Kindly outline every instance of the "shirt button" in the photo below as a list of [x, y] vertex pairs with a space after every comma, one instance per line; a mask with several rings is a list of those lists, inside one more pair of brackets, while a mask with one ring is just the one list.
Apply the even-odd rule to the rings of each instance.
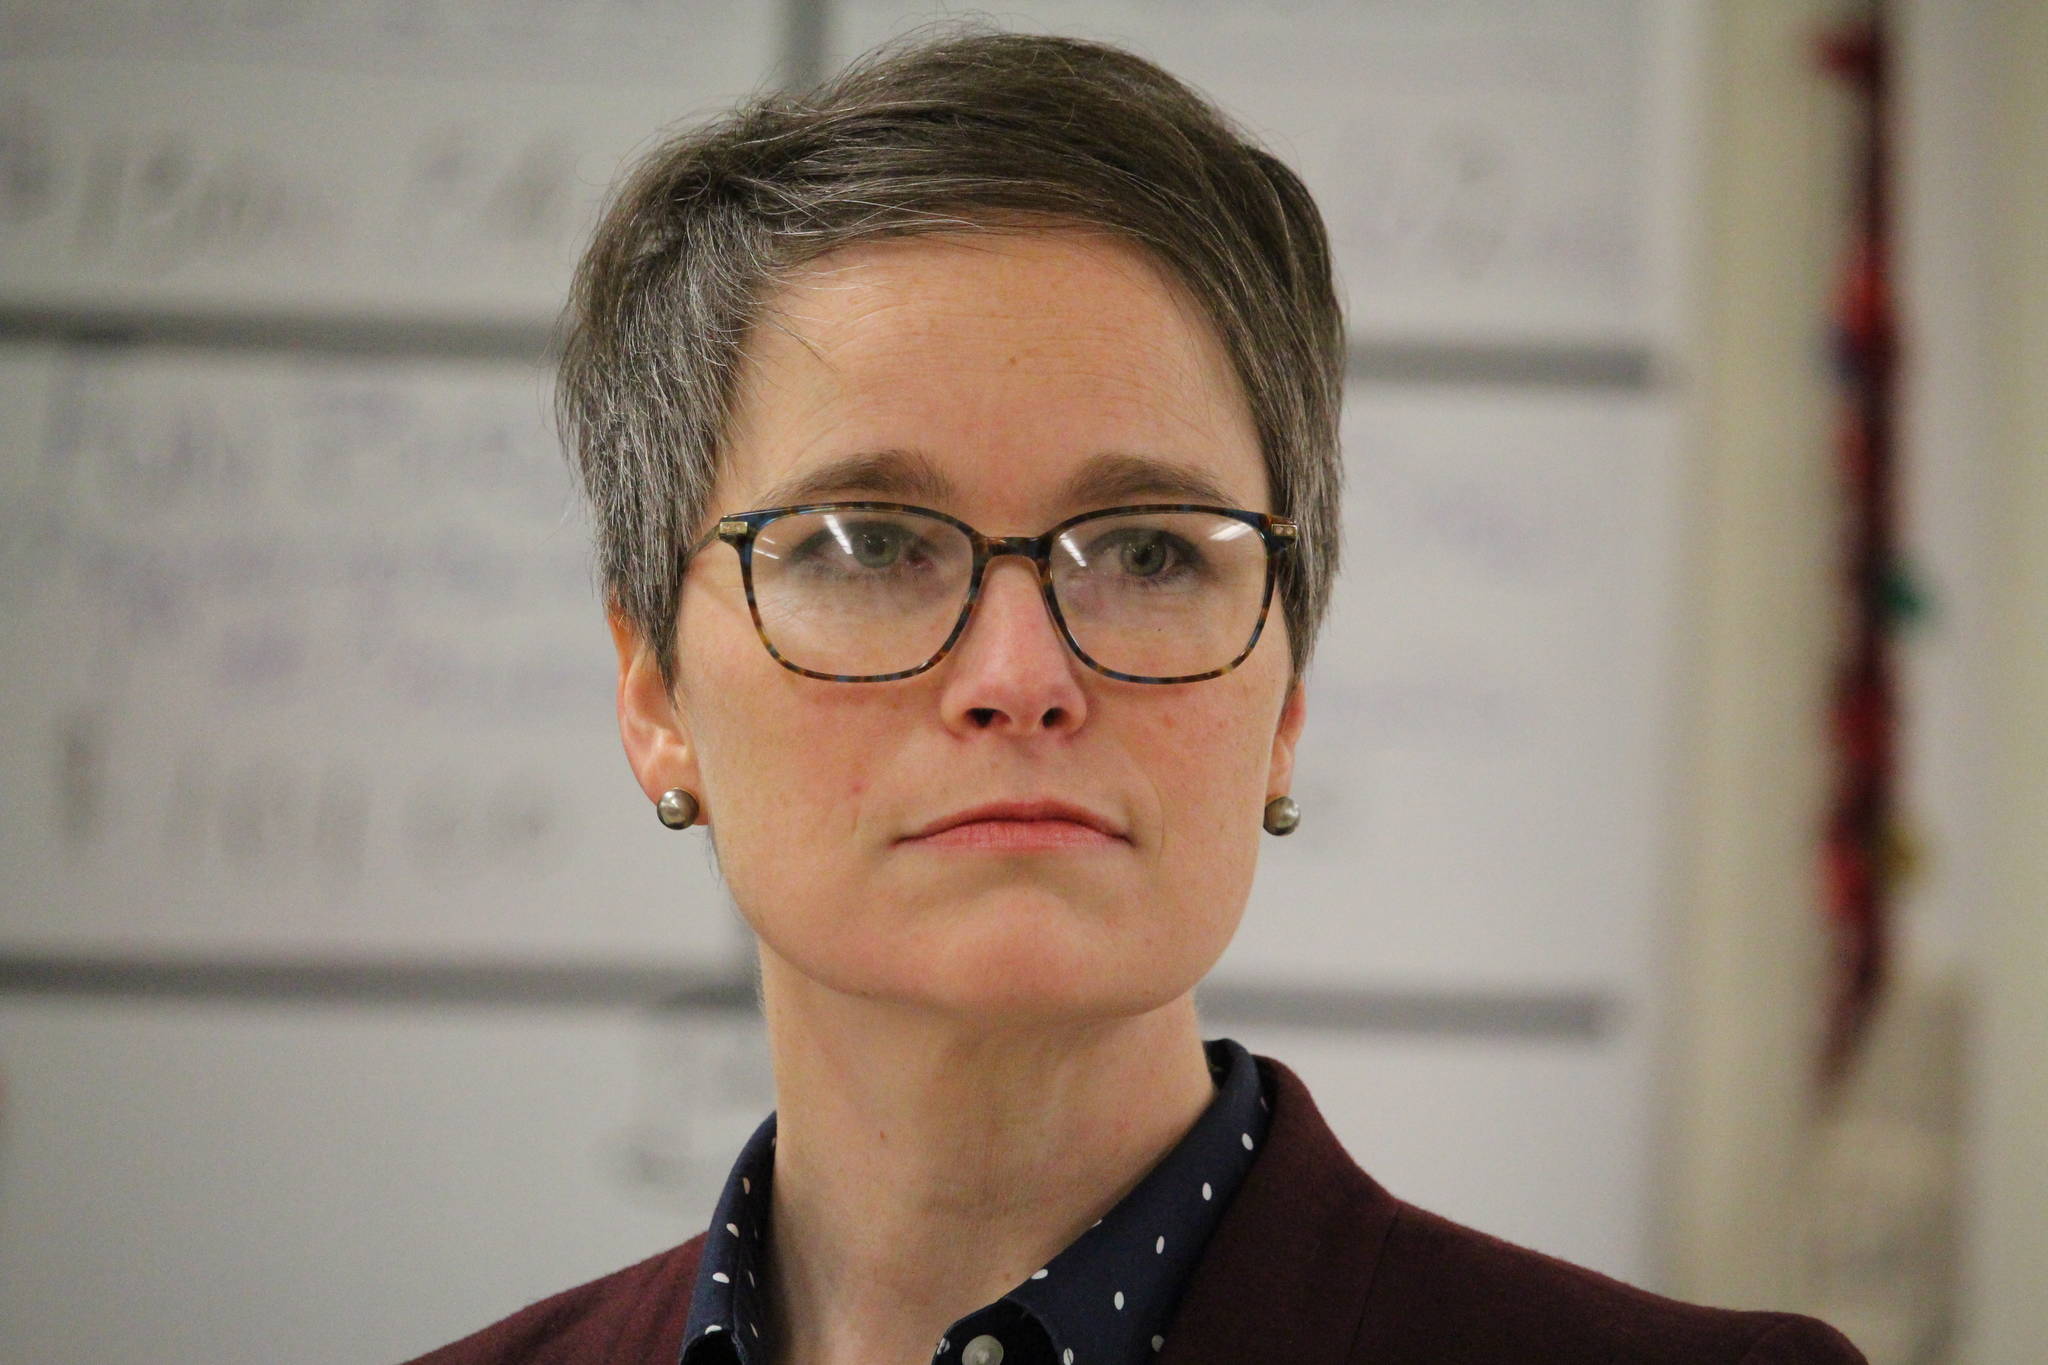
[[996, 1337], [989, 1335], [980, 1335], [970, 1340], [962, 1350], [962, 1365], [999, 1365], [1004, 1357], [1004, 1348]]

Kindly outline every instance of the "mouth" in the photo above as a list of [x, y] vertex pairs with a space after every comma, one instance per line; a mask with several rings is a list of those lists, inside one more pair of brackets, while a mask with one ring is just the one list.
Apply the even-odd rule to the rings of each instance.
[[1021, 851], [1098, 848], [1128, 844], [1128, 837], [1112, 820], [1080, 807], [1056, 801], [996, 803], [953, 813], [935, 820], [900, 842], [920, 847], [1000, 851]]

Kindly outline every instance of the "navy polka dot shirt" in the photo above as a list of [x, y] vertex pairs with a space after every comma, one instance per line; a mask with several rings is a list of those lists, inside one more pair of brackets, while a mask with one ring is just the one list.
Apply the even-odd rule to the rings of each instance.
[[[932, 1365], [1145, 1365], [1164, 1347], [1164, 1330], [1202, 1249], [1265, 1140], [1270, 1104], [1253, 1058], [1238, 1042], [1221, 1038], [1204, 1044], [1218, 1092], [1192, 1129], [1117, 1205], [1049, 1262], [996, 1301], [958, 1320], [933, 1344]], [[682, 1365], [769, 1365], [776, 1353], [764, 1318], [767, 1224], [775, 1139], [775, 1116], [771, 1113], [744, 1147], [720, 1199], [695, 1282]]]

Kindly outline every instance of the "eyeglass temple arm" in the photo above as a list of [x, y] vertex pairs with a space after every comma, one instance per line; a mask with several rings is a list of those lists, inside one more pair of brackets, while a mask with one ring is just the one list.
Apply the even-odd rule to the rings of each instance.
[[735, 541], [748, 530], [746, 521], [736, 518], [720, 518], [708, 532], [683, 551], [680, 562], [686, 566], [703, 550], [716, 540], [723, 539]]

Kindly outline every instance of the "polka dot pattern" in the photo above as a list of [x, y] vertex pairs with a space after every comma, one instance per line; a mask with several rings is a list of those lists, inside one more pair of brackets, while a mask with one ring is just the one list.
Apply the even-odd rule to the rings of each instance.
[[[932, 1362], [965, 1365], [962, 1344], [989, 1338], [1000, 1347], [1003, 1365], [1149, 1365], [1164, 1350], [1164, 1332], [1194, 1266], [1265, 1140], [1271, 1110], [1256, 1064], [1242, 1045], [1221, 1038], [1205, 1045], [1216, 1092], [1208, 1108], [1174, 1148], [1118, 1203], [1045, 1265], [995, 1302], [954, 1322], [934, 1345]], [[775, 1115], [770, 1114], [741, 1151], [712, 1222], [727, 1235], [707, 1239], [694, 1292], [681, 1365], [767, 1365], [773, 1351], [762, 1330], [764, 1297], [760, 1287], [773, 1168]]]

